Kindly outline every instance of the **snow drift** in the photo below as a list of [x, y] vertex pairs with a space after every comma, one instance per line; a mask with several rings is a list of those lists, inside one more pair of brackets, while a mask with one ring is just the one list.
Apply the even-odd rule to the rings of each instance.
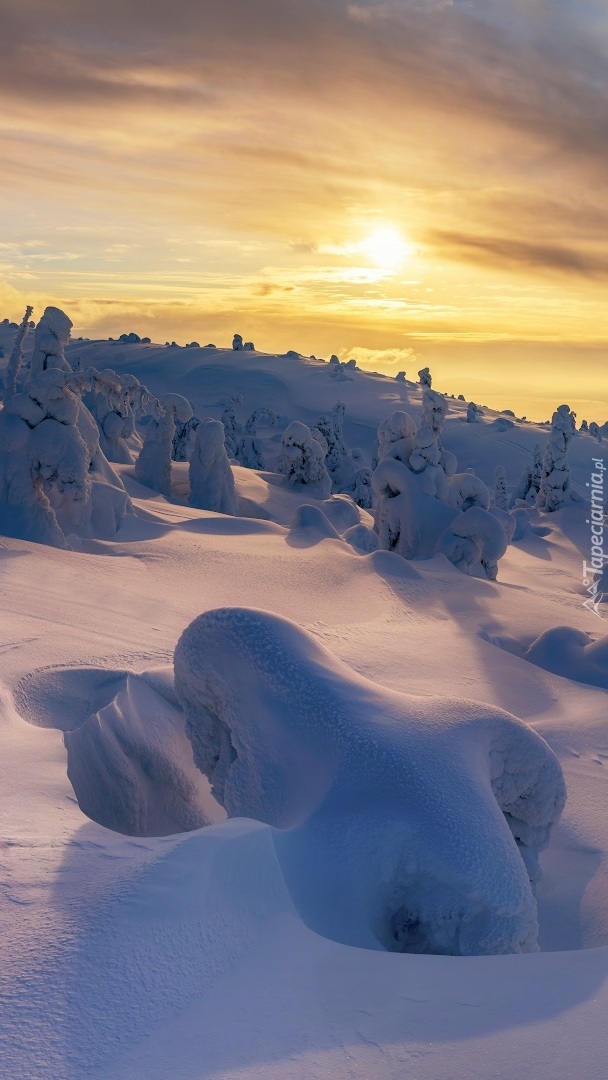
[[532, 882], [538, 878], [538, 858], [565, 803], [565, 786], [558, 761], [543, 740], [516, 717], [492, 707], [450, 698], [409, 696], [377, 686], [337, 660], [323, 645], [290, 621], [261, 611], [228, 607], [200, 615], [182, 634], [175, 652], [175, 688], [185, 711], [196, 764], [211, 782], [213, 794], [229, 815], [265, 821], [276, 829], [275, 844], [294, 902], [305, 920], [315, 931], [352, 945], [412, 952], [479, 954], [535, 951], [538, 926]]

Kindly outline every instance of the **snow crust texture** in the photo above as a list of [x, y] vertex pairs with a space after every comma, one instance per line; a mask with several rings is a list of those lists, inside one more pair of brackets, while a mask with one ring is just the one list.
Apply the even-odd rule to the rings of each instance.
[[470, 955], [536, 951], [538, 926], [533, 886], [539, 875], [538, 858], [566, 801], [561, 767], [544, 740], [517, 718], [494, 707], [442, 697], [415, 697], [385, 689], [359, 676], [309, 634], [287, 619], [252, 609], [224, 608], [201, 615], [182, 634], [175, 652], [175, 688], [184, 709], [196, 764], [211, 782], [213, 794], [230, 817], [251, 817], [276, 828], [275, 844], [294, 902], [312, 929], [348, 944], [410, 952]]

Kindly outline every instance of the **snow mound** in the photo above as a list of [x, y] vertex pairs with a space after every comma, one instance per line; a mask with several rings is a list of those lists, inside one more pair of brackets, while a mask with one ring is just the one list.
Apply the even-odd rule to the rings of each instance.
[[355, 551], [361, 554], [368, 554], [378, 549], [378, 536], [370, 527], [362, 523], [350, 527], [343, 535], [343, 539], [351, 545]]
[[551, 672], [573, 680], [608, 689], [608, 634], [596, 640], [584, 632], [565, 625], [549, 629], [539, 636], [529, 647], [525, 653], [525, 659]]
[[309, 546], [327, 538], [339, 540], [342, 538], [320, 508], [309, 504], [303, 504], [296, 509], [289, 533], [289, 541], [299, 546]]
[[67, 773], [81, 810], [91, 819], [111, 830], [133, 836], [158, 836], [190, 831], [221, 820], [225, 816], [211, 795], [208, 783], [195, 767], [184, 727], [184, 717], [174, 694], [171, 669], [160, 669], [139, 675], [125, 671], [58, 668], [27, 676], [17, 688], [16, 701], [24, 718], [43, 727], [61, 727], [68, 756]]
[[538, 928], [533, 886], [539, 874], [538, 858], [565, 803], [565, 786], [558, 761], [543, 740], [516, 717], [492, 707], [450, 698], [410, 696], [385, 689], [356, 674], [311, 636], [290, 621], [262, 611], [228, 607], [200, 615], [182, 634], [175, 652], [175, 688], [185, 711], [196, 764], [211, 782], [213, 794], [229, 815], [262, 820], [276, 829], [275, 844], [292, 898], [303, 919], [320, 934], [359, 947], [448, 954], [483, 954], [535, 951]]

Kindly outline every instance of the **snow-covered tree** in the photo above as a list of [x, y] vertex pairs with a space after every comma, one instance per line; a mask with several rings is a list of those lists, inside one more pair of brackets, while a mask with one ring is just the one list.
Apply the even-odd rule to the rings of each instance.
[[339, 492], [351, 492], [356, 469], [351, 456], [344, 442], [343, 429], [345, 407], [342, 402], [338, 402], [334, 407], [331, 414], [323, 414], [318, 418], [314, 431], [319, 432], [327, 446], [325, 466], [332, 480], [332, 490]]
[[264, 407], [259, 407], [251, 414], [245, 424], [245, 431], [236, 448], [236, 458], [243, 467], [262, 470], [266, 468], [263, 440], [257, 436], [257, 423], [264, 423], [268, 426], [275, 426], [278, 418], [274, 412]]
[[237, 423], [236, 412], [236, 406], [242, 404], [243, 400], [243, 394], [233, 394], [225, 404], [221, 419], [224, 428], [226, 449], [229, 456], [235, 458], [238, 444], [238, 438], [240, 429]]
[[530, 503], [535, 502], [540, 486], [542, 474], [542, 462], [543, 458], [541, 449], [539, 444], [535, 444], [531, 455], [525, 465], [518, 483], [515, 489], [513, 500], [514, 502], [523, 501]]
[[479, 423], [481, 415], [481, 411], [479, 407], [472, 401], [468, 403], [467, 409], [467, 413], [466, 418], [468, 423]]
[[59, 547], [68, 547], [68, 537], [74, 533], [83, 536], [112, 536], [131, 505], [122, 483], [100, 450], [97, 425], [80, 399], [80, 394], [88, 383], [86, 375], [81, 378], [60, 366], [61, 355], [48, 353], [49, 366], [41, 369], [25, 383], [23, 390], [12, 395], [0, 415], [0, 502], [3, 525], [13, 535]]
[[201, 421], [193, 415], [189, 420], [183, 422], [177, 418], [175, 420], [175, 432], [173, 440], [172, 455], [173, 460], [179, 462], [184, 462], [189, 460], [191, 447], [193, 444], [194, 433]]
[[583, 419], [580, 426], [580, 432], [584, 433], [588, 433], [589, 429], [587, 420]]
[[338, 361], [337, 363], [331, 363], [329, 370], [330, 377], [331, 377], [338, 381], [352, 381], [352, 377], [348, 372], [353, 368], [349, 368], [348, 364], [342, 363]]
[[317, 488], [320, 497], [328, 497], [331, 491], [331, 479], [325, 466], [323, 450], [306, 425], [294, 420], [283, 432], [281, 443], [281, 453], [278, 469], [285, 477], [287, 482], [293, 486], [311, 486]]
[[196, 429], [195, 440], [189, 468], [190, 492], [190, 504], [198, 508], [233, 516], [238, 513], [238, 502], [233, 474], [226, 451], [224, 430], [221, 422], [213, 419], [203, 419]]
[[235, 456], [237, 461], [245, 468], [263, 470], [266, 468], [266, 463], [263, 440], [255, 435], [244, 434], [241, 438], [237, 447]]
[[406, 371], [399, 371], [396, 375], [396, 381], [403, 382], [405, 383], [406, 379]]
[[591, 422], [589, 425], [589, 434], [594, 437], [599, 441], [603, 440], [602, 439], [602, 434], [601, 430], [599, 426], [596, 422]]
[[6, 403], [15, 392], [19, 370], [23, 359], [23, 347], [26, 336], [29, 330], [29, 321], [34, 308], [28, 305], [21, 323], [18, 327], [4, 376], [4, 386], [3, 401]]
[[503, 465], [496, 466], [494, 477], [495, 484], [494, 499], [494, 505], [501, 510], [508, 510], [509, 501], [507, 492], [506, 471]]
[[33, 350], [30, 366], [30, 374], [32, 378], [48, 368], [53, 368], [71, 371], [71, 367], [65, 356], [65, 346], [69, 343], [72, 326], [72, 322], [62, 310], [49, 305], [44, 312], [36, 327]]
[[135, 464], [135, 476], [140, 483], [170, 498], [172, 493], [171, 472], [172, 453], [176, 418], [184, 423], [192, 417], [192, 407], [185, 397], [177, 394], [166, 394], [146, 425], [143, 445]]
[[403, 462], [408, 463], [413, 451], [417, 429], [414, 421], [408, 413], [402, 410], [395, 410], [380, 424], [377, 435], [378, 443], [377, 457], [379, 461], [387, 457], [392, 457]]
[[243, 350], [243, 337], [239, 334], [235, 334], [233, 338], [232, 347], [233, 351], [239, 351]]
[[[375, 497], [375, 528], [381, 549], [394, 551], [408, 559], [432, 557], [437, 552], [440, 539], [444, 535], [442, 550], [467, 572], [489, 576], [492, 571], [492, 555], [500, 545], [490, 543], [491, 536], [504, 535], [504, 529], [496, 517], [484, 526], [484, 518], [479, 519], [482, 536], [480, 541], [475, 530], [475, 515], [466, 523], [465, 531], [448, 541], [447, 537], [453, 520], [463, 518], [469, 513], [486, 514], [491, 497], [485, 484], [472, 470], [456, 474], [456, 457], [441, 446], [441, 434], [447, 403], [442, 396], [426, 386], [423, 396], [423, 413], [419, 430], [407, 413], [395, 412], [384, 421], [378, 432], [379, 462], [372, 476], [372, 486]], [[487, 551], [482, 541], [489, 536]]]
[[552, 416], [552, 426], [543, 460], [543, 470], [536, 505], [548, 512], [554, 512], [566, 504], [571, 499], [570, 484], [570, 472], [567, 460], [568, 448], [576, 429], [575, 415], [566, 404], [559, 406]]
[[462, 473], [456, 473], [448, 478], [446, 496], [445, 500], [448, 505], [463, 512], [474, 506], [478, 506], [484, 509], [488, 509], [490, 505], [490, 494], [486, 485], [475, 473], [466, 471]]
[[409, 466], [416, 473], [429, 472], [429, 479], [433, 476], [438, 497], [442, 498], [445, 491], [445, 477], [455, 472], [456, 460], [452, 453], [444, 450], [441, 439], [444, 418], [448, 410], [448, 405], [444, 396], [427, 387], [424, 391], [422, 421], [416, 433], [413, 450], [409, 460]]
[[472, 506], [452, 520], [440, 538], [438, 548], [458, 569], [468, 574], [493, 580], [497, 578], [498, 562], [507, 549], [507, 537], [503, 525], [493, 514], [479, 506]]
[[369, 468], [364, 467], [357, 470], [354, 477], [352, 493], [352, 497], [354, 502], [363, 509], [371, 510], [373, 506], [372, 473]]
[[429, 369], [430, 368], [426, 367], [419, 370], [418, 374], [419, 378], [419, 383], [421, 387], [430, 389], [432, 386], [432, 377]]
[[137, 452], [141, 449], [141, 443], [135, 429], [136, 411], [142, 411], [150, 404], [157, 405], [157, 400], [137, 378], [130, 374], [119, 375], [111, 369], [97, 370], [90, 367], [87, 371], [91, 384], [91, 392], [87, 395], [86, 403], [97, 422], [100, 434], [100, 444], [108, 460], [121, 463], [132, 463], [132, 451]]

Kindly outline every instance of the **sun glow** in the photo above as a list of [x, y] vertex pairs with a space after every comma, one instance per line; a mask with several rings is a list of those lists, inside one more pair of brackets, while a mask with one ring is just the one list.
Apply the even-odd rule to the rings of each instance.
[[413, 245], [404, 239], [400, 233], [393, 227], [380, 227], [360, 244], [360, 250], [372, 260], [378, 267], [388, 270], [395, 269], [402, 265], [413, 253]]

